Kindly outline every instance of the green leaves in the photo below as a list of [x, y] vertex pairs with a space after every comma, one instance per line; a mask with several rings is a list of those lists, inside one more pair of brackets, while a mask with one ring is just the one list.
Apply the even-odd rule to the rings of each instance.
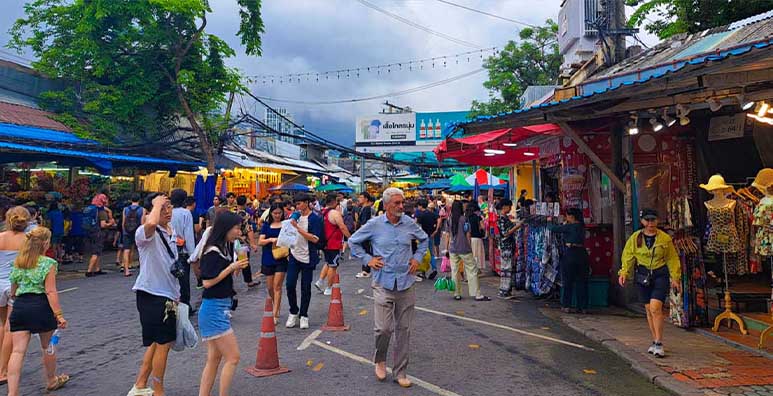
[[536, 28], [524, 28], [519, 32], [520, 42], [509, 41], [500, 53], [487, 59], [483, 66], [488, 70], [488, 80], [484, 83], [484, 87], [490, 90], [490, 97], [488, 102], [473, 101], [470, 116], [491, 115], [513, 110], [519, 108], [519, 99], [525, 89], [531, 85], [550, 85], [556, 83], [562, 58], [559, 52], [556, 37], [558, 25], [548, 18], [544, 26]]

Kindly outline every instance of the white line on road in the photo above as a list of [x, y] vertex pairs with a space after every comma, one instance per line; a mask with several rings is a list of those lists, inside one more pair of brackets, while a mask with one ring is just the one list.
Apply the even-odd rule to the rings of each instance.
[[65, 289], [57, 292], [60, 293], [64, 293], [72, 291], [79, 289], [78, 287], [72, 287], [74, 288]]
[[298, 350], [304, 350], [308, 348], [316, 339], [322, 332], [323, 331], [318, 329], [318, 330], [313, 331], [300, 345], [297, 349]]
[[[312, 344], [355, 361], [372, 366], [376, 365], [370, 360], [343, 350], [326, 344], [316, 340], [312, 340], [311, 343]], [[421, 387], [438, 395], [445, 396], [462, 396], [454, 392], [442, 388], [438, 386], [409, 375], [407, 378], [419, 387]], [[392, 369], [387, 368], [388, 373], [392, 373]]]
[[[447, 313], [433, 310], [416, 306], [415, 309], [421, 311], [434, 314], [471, 322], [485, 325], [537, 338], [544, 340], [553, 342], [589, 351], [594, 351], [594, 349], [586, 346], [539, 334], [533, 333], [508, 326], [495, 323], [487, 322], [482, 320], [461, 316]], [[364, 297], [373, 300], [372, 296], [365, 295]]]

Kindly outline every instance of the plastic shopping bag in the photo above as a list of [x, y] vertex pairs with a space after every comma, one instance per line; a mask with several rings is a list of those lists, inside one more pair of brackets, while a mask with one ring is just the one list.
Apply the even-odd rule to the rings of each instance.
[[431, 266], [431, 255], [429, 251], [430, 250], [428, 250], [423, 257], [422, 261], [418, 268], [418, 272], [428, 272]]
[[445, 255], [442, 259], [441, 264], [441, 272], [446, 273], [451, 271], [450, 258], [446, 256]]
[[295, 245], [299, 237], [297, 229], [291, 224], [291, 220], [282, 220], [282, 225], [276, 244], [279, 247], [291, 247]]

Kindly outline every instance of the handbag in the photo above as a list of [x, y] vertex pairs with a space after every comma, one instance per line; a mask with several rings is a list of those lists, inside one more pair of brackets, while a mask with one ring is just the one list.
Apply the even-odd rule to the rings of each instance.
[[[159, 237], [162, 241], [166, 249], [169, 256], [173, 261], [172, 265], [170, 267], [170, 272], [175, 278], [182, 279], [185, 275], [185, 269], [183, 264], [178, 252], [178, 256], [175, 255], [170, 247], [168, 242], [162, 234], [161, 229], [157, 227], [156, 231]], [[187, 256], [185, 260], [187, 261]]]
[[651, 269], [653, 265], [656, 246], [654, 244], [652, 248], [650, 267], [647, 271], [643, 272], [638, 270], [642, 266], [637, 263], [635, 270], [634, 279], [635, 279], [635, 283], [643, 287], [650, 287], [652, 284], [653, 270]]
[[272, 255], [275, 260], [281, 260], [286, 258], [289, 257], [290, 252], [288, 247], [283, 247], [277, 246], [275, 242], [272, 246]]

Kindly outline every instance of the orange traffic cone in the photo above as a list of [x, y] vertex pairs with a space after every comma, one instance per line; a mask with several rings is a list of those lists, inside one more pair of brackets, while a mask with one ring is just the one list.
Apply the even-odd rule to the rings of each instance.
[[264, 377], [286, 373], [292, 371], [285, 367], [280, 366], [278, 354], [273, 311], [273, 301], [269, 295], [266, 300], [262, 323], [261, 333], [258, 345], [256, 363], [254, 367], [246, 368], [246, 372], [256, 377]]
[[334, 279], [334, 283], [332, 287], [332, 293], [327, 324], [321, 328], [326, 331], [348, 331], [351, 327], [344, 324], [343, 308], [342, 303], [342, 297], [340, 289], [340, 283], [339, 274], [336, 272]]

